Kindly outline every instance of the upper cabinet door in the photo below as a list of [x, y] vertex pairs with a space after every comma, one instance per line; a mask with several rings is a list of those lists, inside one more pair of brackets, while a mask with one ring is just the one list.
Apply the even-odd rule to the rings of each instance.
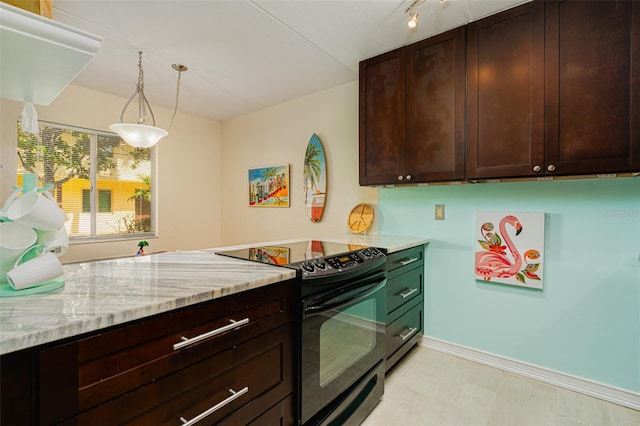
[[360, 185], [376, 185], [387, 184], [404, 180], [405, 170], [406, 137], [405, 110], [405, 49], [398, 49], [361, 62], [359, 68], [359, 178]]
[[461, 27], [456, 29], [407, 46], [406, 90], [407, 109], [407, 166], [406, 177], [410, 177], [409, 181], [422, 182], [464, 180], [465, 104], [465, 28]]
[[467, 25], [467, 154], [466, 175], [468, 179], [527, 176], [542, 172], [544, 156], [544, 2], [535, 1]]
[[555, 1], [546, 3], [546, 108], [547, 122], [545, 155], [547, 174], [552, 171], [558, 174], [607, 173], [640, 170], [640, 87], [640, 3], [636, 1]]

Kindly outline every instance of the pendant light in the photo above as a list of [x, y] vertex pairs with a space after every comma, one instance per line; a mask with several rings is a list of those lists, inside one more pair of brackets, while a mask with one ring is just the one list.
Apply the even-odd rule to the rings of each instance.
[[[142, 56], [143, 52], [139, 51], [139, 59], [138, 63], [139, 73], [136, 89], [124, 106], [120, 116], [120, 123], [116, 123], [109, 126], [110, 129], [118, 134], [126, 143], [135, 148], [139, 149], [152, 148], [159, 140], [168, 135], [168, 131], [158, 127], [156, 127], [155, 118], [150, 105], [144, 93], [144, 73], [142, 65]], [[138, 104], [138, 118], [136, 123], [128, 123], [124, 122], [124, 113], [136, 96]], [[178, 80], [174, 116], [177, 109], [179, 91], [179, 87], [181, 72], [186, 71], [187, 67], [183, 65], [173, 64], [172, 67], [178, 71]]]

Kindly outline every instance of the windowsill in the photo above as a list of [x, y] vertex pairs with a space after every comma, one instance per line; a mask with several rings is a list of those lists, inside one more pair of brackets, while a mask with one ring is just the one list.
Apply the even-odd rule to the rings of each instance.
[[98, 243], [106, 243], [119, 242], [140, 240], [151, 239], [156, 239], [159, 237], [154, 234], [149, 233], [147, 234], [139, 234], [127, 236], [116, 236], [94, 237], [76, 237], [70, 238], [69, 243], [71, 245], [93, 244]]

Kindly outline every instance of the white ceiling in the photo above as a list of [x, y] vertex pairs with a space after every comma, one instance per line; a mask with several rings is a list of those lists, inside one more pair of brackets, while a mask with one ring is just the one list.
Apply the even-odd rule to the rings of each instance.
[[182, 74], [179, 111], [220, 120], [226, 119], [356, 80], [359, 61], [464, 24], [531, 0], [426, 0], [415, 8], [419, 15], [419, 26], [411, 31], [407, 26], [406, 10], [411, 0], [232, 0], [228, 1], [214, 0], [54, 0], [54, 19], [102, 37], [104, 41], [96, 56], [76, 78], [74, 84], [128, 98], [134, 92], [138, 74], [138, 49], [143, 51], [145, 93], [151, 105], [173, 109], [177, 74], [170, 64], [181, 63], [190, 69]]

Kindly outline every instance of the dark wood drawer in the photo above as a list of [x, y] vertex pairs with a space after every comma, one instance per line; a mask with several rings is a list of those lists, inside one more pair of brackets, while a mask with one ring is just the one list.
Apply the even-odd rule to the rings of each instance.
[[[65, 344], [41, 351], [39, 362], [40, 368], [40, 424], [48, 424], [58, 422], [165, 377], [179, 370], [198, 363], [216, 354], [293, 320], [293, 290], [290, 283], [283, 283], [253, 290], [174, 311], [128, 325], [118, 327]], [[174, 345], [183, 343], [183, 337], [190, 338], [209, 334], [213, 335], [174, 350]], [[210, 364], [211, 374], [221, 373], [218, 364]]]
[[414, 345], [418, 342], [423, 333], [424, 304], [421, 299], [418, 303], [406, 312], [406, 313], [386, 327], [386, 355], [387, 361], [385, 367], [387, 371]]
[[396, 271], [399, 269], [404, 267], [408, 268], [412, 268], [424, 265], [424, 246], [422, 245], [416, 247], [388, 254], [387, 257], [387, 269], [390, 280], [397, 273], [403, 273], [403, 271]]
[[120, 424], [143, 425], [179, 425], [182, 418], [189, 420], [193, 419], [217, 406], [216, 410], [203, 417], [201, 425], [216, 423], [237, 412], [250, 419], [256, 418], [293, 392], [293, 325], [288, 324], [210, 357], [86, 412], [69, 421], [64, 425], [109, 425]]
[[285, 426], [297, 424], [294, 408], [294, 398], [290, 395], [263, 413], [258, 417], [250, 421], [246, 420], [247, 416], [244, 408], [241, 410], [224, 419], [219, 425], [224, 426], [232, 426], [243, 425], [245, 424], [251, 426]]
[[420, 266], [412, 269], [400, 275], [388, 280], [387, 287], [387, 323], [394, 321], [398, 316], [402, 314], [402, 311], [398, 312], [398, 308], [413, 301], [417, 298], [423, 298], [424, 267]]

